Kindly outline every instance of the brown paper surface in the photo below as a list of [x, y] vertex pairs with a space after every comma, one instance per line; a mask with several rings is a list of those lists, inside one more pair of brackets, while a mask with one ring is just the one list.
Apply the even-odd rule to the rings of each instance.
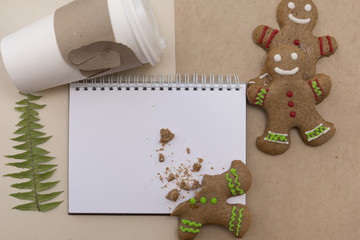
[[[358, 82], [360, 73], [359, 61], [360, 51], [358, 30], [360, 26], [358, 19], [360, 2], [351, 0], [335, 0], [330, 2], [325, 0], [314, 0], [320, 14], [314, 30], [314, 36], [330, 35], [335, 37], [339, 45], [337, 52], [329, 58], [322, 58], [317, 65], [317, 72], [331, 75], [333, 86], [329, 97], [316, 108], [325, 119], [334, 123], [337, 131], [334, 137], [327, 143], [319, 147], [309, 147], [302, 142], [296, 130], [291, 131], [292, 143], [290, 149], [282, 155], [274, 157], [260, 152], [256, 147], [256, 138], [262, 134], [265, 128], [266, 114], [259, 109], [248, 105], [247, 116], [247, 157], [248, 165], [253, 177], [253, 184], [247, 195], [247, 204], [252, 214], [252, 226], [243, 239], [250, 240], [301, 240], [305, 239], [314, 240], [355, 240], [360, 238], [360, 160], [358, 156], [360, 143], [359, 111], [360, 99], [357, 94], [360, 90]], [[241, 81], [245, 82], [259, 75], [264, 66], [265, 51], [252, 42], [252, 31], [259, 25], [263, 24], [279, 29], [276, 19], [276, 9], [280, 0], [272, 1], [263, 0], [251, 1], [229, 0], [176, 0], [175, 4], [176, 28], [176, 55], [177, 73], [238, 73]], [[227, 230], [215, 227], [202, 228], [197, 239], [234, 239]]]
[[76, 0], [60, 8], [55, 12], [54, 23], [57, 41], [61, 54], [66, 62], [75, 68], [80, 70], [83, 75], [89, 77], [108, 70], [112, 68], [120, 67], [126, 69], [124, 66], [138, 66], [142, 65], [131, 49], [120, 43], [116, 43], [109, 14], [107, 0]]

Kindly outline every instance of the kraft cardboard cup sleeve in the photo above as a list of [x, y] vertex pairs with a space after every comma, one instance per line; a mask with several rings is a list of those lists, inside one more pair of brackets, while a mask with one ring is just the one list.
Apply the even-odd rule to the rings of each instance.
[[146, 64], [157, 65], [166, 47], [166, 41], [160, 35], [152, 10], [147, 0], [76, 0], [60, 8], [50, 15], [6, 37], [1, 40], [1, 52], [3, 61], [11, 79], [19, 90], [25, 93], [34, 92], [88, 78], [101, 76], [133, 68]]

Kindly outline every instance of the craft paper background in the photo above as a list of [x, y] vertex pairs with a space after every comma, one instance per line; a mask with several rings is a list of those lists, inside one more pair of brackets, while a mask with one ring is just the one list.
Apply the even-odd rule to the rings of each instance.
[[[314, 0], [319, 12], [319, 18], [314, 30], [314, 36], [333, 35], [340, 46], [337, 52], [329, 58], [323, 58], [318, 62], [317, 71], [331, 76], [333, 85], [329, 97], [316, 108], [325, 119], [334, 123], [337, 131], [334, 137], [325, 145], [318, 147], [309, 147], [302, 142], [296, 130], [291, 131], [291, 147], [285, 154], [273, 157], [259, 151], [256, 147], [256, 138], [263, 133], [266, 121], [266, 114], [257, 108], [248, 105], [247, 118], [247, 164], [253, 176], [253, 185], [247, 195], [247, 202], [252, 214], [253, 224], [243, 239], [250, 240], [301, 240], [305, 239], [330, 240], [357, 240], [360, 235], [360, 206], [360, 183], [359, 139], [360, 99], [357, 95], [360, 89], [358, 82], [360, 73], [360, 52], [358, 31], [359, 27], [358, 19], [360, 3], [352, 0], [335, 0], [330, 2], [325, 0]], [[176, 4], [176, 36], [177, 72], [238, 72], [241, 81], [247, 81], [258, 76], [262, 70], [265, 58], [265, 51], [252, 42], [252, 31], [259, 25], [267, 25], [277, 29], [276, 10], [279, 0], [269, 1], [262, 0], [252, 1], [224, 0], [178, 0]], [[208, 231], [202, 230], [200, 239], [233, 239], [226, 230], [222, 231], [214, 228]]]

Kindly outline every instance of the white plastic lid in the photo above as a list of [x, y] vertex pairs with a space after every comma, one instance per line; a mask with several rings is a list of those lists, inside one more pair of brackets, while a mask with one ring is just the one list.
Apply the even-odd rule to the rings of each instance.
[[160, 58], [163, 54], [164, 50], [167, 46], [166, 40], [160, 36], [158, 28], [151, 8], [148, 0], [123, 0], [124, 5], [127, 9], [126, 10], [129, 22], [132, 28], [135, 37], [141, 49], [149, 63], [153, 66], [157, 64], [160, 60]]

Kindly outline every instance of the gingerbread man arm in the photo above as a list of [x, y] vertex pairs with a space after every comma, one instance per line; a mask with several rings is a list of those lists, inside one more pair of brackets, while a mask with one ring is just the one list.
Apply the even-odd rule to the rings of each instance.
[[257, 106], [262, 107], [263, 107], [264, 103], [265, 103], [266, 97], [269, 91], [269, 89], [261, 83], [259, 82], [257, 83], [255, 83], [249, 86], [247, 90], [247, 98], [249, 102], [250, 103]]
[[264, 25], [259, 25], [253, 32], [253, 41], [258, 45], [264, 49], [265, 51], [269, 51], [270, 45], [278, 32], [278, 30]]
[[329, 94], [331, 89], [332, 83], [330, 77], [324, 74], [316, 74], [314, 79], [308, 81], [309, 85], [312, 90], [314, 94], [315, 99], [317, 104], [321, 103]]
[[333, 37], [329, 36], [323, 36], [318, 38], [320, 51], [320, 58], [326, 56], [328, 57], [335, 53], [338, 47], [337, 41]]

